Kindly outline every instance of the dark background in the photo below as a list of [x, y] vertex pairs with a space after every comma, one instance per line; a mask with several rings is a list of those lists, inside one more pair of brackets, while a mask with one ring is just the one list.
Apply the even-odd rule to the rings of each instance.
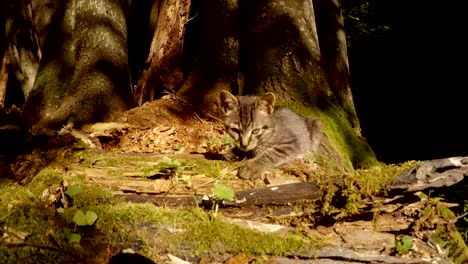
[[421, 160], [463, 155], [468, 157], [468, 137], [466, 127], [468, 123], [467, 84], [467, 42], [465, 41], [468, 23], [465, 19], [464, 9], [460, 6], [445, 2], [441, 4], [422, 3], [376, 0], [379, 4], [374, 11], [381, 23], [385, 23], [391, 27], [384, 35], [351, 40], [351, 46], [348, 48], [354, 100], [363, 133], [379, 159], [390, 164], [410, 160]]

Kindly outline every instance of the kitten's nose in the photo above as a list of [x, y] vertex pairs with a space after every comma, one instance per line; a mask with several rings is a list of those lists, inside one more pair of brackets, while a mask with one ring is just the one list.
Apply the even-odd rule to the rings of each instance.
[[249, 138], [247, 137], [242, 137], [240, 142], [241, 148], [246, 149], [248, 147], [249, 143]]

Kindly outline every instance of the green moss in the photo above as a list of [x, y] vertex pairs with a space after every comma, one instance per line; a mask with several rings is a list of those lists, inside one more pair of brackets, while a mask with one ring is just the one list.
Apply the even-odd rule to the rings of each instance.
[[[149, 176], [169, 170], [172, 170], [173, 173], [177, 172], [181, 172], [185, 170], [192, 170], [199, 174], [203, 174], [209, 177], [218, 178], [221, 176], [221, 169], [232, 165], [232, 163], [217, 160], [195, 159], [190, 159], [181, 157], [161, 156], [156, 158], [154, 157], [134, 156], [114, 155], [110, 156], [109, 154], [103, 155], [90, 151], [83, 151], [74, 157], [80, 160], [80, 166], [85, 167], [100, 167], [109, 168], [107, 172], [110, 175], [118, 175], [122, 170], [115, 171], [114, 168], [131, 167], [133, 171], [138, 171], [144, 176]], [[165, 159], [165, 158], [174, 161], [172, 165], [161, 164], [161, 161]]]
[[[40, 178], [34, 180], [27, 186], [21, 186], [15, 183], [4, 181], [0, 182], [0, 223], [2, 228], [8, 227], [13, 236], [18, 232], [26, 232], [26, 237], [27, 243], [37, 245], [45, 245], [50, 244], [49, 235], [52, 235], [62, 248], [68, 248], [61, 237], [60, 219], [55, 219], [55, 208], [45, 206], [36, 195], [49, 186], [58, 182], [58, 177], [53, 170], [48, 169], [41, 172]], [[71, 263], [68, 256], [52, 250], [41, 249], [36, 247], [25, 245], [14, 247], [7, 247], [5, 243], [0, 243], [0, 263], [44, 263], [44, 260], [48, 260], [47, 263]], [[20, 239], [18, 242], [11, 241], [8, 243], [22, 243]], [[31, 190], [27, 187], [32, 187]]]
[[46, 189], [52, 186], [57, 186], [57, 187], [61, 184], [63, 180], [63, 175], [62, 177], [61, 173], [54, 169], [49, 167], [45, 167], [38, 173], [28, 185], [28, 189], [32, 192], [35, 197], [37, 197]]
[[419, 212], [419, 217], [416, 222], [414, 228], [416, 231], [425, 230], [435, 230], [430, 238], [433, 243], [437, 244], [442, 248], [448, 250], [447, 256], [456, 264], [468, 263], [468, 248], [462, 238], [455, 225], [457, 218], [455, 214], [449, 209], [445, 203], [441, 203], [439, 198], [431, 198], [425, 195], [421, 195], [422, 201], [426, 203], [425, 208]]
[[87, 187], [83, 189], [83, 192], [79, 193], [73, 197], [73, 206], [80, 208], [94, 205], [105, 204], [112, 204], [120, 200], [113, 196], [112, 192], [103, 188], [95, 187]]
[[58, 263], [75, 263], [76, 260], [71, 259], [67, 255], [51, 250], [41, 249], [37, 247], [29, 246], [7, 247], [0, 244], [0, 263], [6, 264], [29, 263], [49, 263], [53, 264]]
[[448, 249], [448, 256], [451, 261], [456, 264], [461, 264], [468, 263], [468, 248], [465, 243], [460, 233], [455, 228], [454, 224], [444, 224], [446, 225], [439, 224], [435, 230], [434, 234], [431, 236], [431, 240], [439, 245], [445, 249]]
[[[409, 161], [404, 163], [387, 165], [383, 164], [379, 164], [366, 169], [360, 169], [347, 173], [340, 172], [336, 170], [333, 171], [329, 170], [310, 176], [309, 180], [318, 184], [321, 193], [318, 203], [320, 205], [315, 207], [321, 217], [326, 216], [331, 216], [337, 220], [360, 213], [362, 208], [366, 206], [369, 198], [376, 195], [382, 195], [386, 190], [386, 186], [397, 176], [403, 172], [418, 165], [417, 161]], [[308, 207], [310, 211], [310, 206], [300, 209], [305, 211]], [[312, 219], [317, 217], [311, 216]]]
[[377, 162], [375, 155], [369, 145], [364, 141], [358, 138], [355, 132], [347, 122], [345, 122], [337, 107], [328, 107], [326, 110], [318, 112], [318, 116], [321, 120], [323, 124], [325, 133], [330, 139], [347, 164], [351, 168], [366, 168], [376, 164]]
[[219, 217], [211, 221], [205, 221], [197, 224], [190, 230], [186, 232], [180, 237], [181, 241], [185, 241], [195, 246], [195, 254], [200, 254], [214, 251], [220, 253], [239, 252], [243, 252], [247, 254], [262, 254], [279, 256], [287, 254], [304, 252], [307, 245], [303, 237], [292, 235], [284, 235], [261, 233], [225, 223]]
[[[111, 205], [88, 206], [85, 210], [91, 210], [97, 213], [98, 217], [95, 227], [114, 243], [128, 243], [133, 240], [139, 240], [143, 242], [148, 254], [157, 254], [163, 252], [169, 252], [183, 254], [198, 255], [209, 252], [214, 253], [242, 252], [249, 254], [287, 255], [296, 252], [302, 252], [307, 248], [314, 248], [323, 245], [318, 241], [312, 241], [300, 235], [288, 234], [267, 234], [254, 231], [223, 222], [221, 218], [212, 218], [209, 213], [200, 209], [184, 210], [165, 209], [148, 204], [131, 204], [122, 202]], [[64, 216], [70, 222], [76, 209], [76, 208], [66, 209]]]
[[[351, 169], [366, 168], [377, 165], [378, 162], [373, 151], [365, 140], [360, 139], [356, 134], [355, 130], [351, 127], [350, 122], [346, 120], [344, 111], [337, 106], [329, 102], [322, 103], [317, 107], [309, 107], [300, 102], [293, 102], [286, 105], [301, 115], [306, 117], [310, 116], [320, 118], [325, 133], [331, 142], [336, 151], [340, 154], [347, 167]], [[314, 101], [314, 105], [319, 103]]]
[[348, 179], [350, 180], [350, 185], [347, 186], [351, 187], [356, 184], [363, 195], [368, 196], [375, 195], [381, 192], [395, 177], [404, 172], [416, 166], [420, 163], [416, 161], [408, 161], [403, 163], [397, 164], [388, 164], [390, 165], [381, 164], [375, 165], [366, 169], [359, 169], [348, 175]]

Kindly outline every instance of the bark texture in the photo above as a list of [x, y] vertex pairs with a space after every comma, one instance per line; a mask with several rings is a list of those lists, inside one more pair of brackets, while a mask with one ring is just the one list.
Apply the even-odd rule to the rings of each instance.
[[8, 55], [4, 54], [3, 59], [0, 68], [0, 110], [4, 109], [6, 92], [8, 78], [8, 74], [9, 60]]
[[[48, 1], [14, 1], [10, 0], [6, 2], [4, 11], [5, 15], [5, 44], [4, 48], [11, 64], [11, 71], [14, 75], [22, 94], [27, 99], [34, 83], [42, 54], [41, 55], [40, 38], [39, 33], [42, 32], [43, 26], [42, 21], [47, 19], [46, 7], [53, 8], [53, 4]], [[35, 20], [32, 14], [42, 18], [41, 20]], [[18, 93], [18, 91], [13, 92]]]
[[131, 106], [133, 101], [131, 94], [127, 52], [127, 26], [124, 10], [128, 9], [124, 1], [112, 0], [95, 0], [91, 1], [77, 0], [61, 1], [53, 14], [44, 42], [43, 55], [39, 68], [39, 72], [30, 95], [25, 106], [25, 114], [30, 124], [35, 124], [41, 127], [49, 127], [56, 128], [69, 121], [73, 121], [78, 124], [110, 119]]
[[195, 51], [193, 64], [190, 65], [191, 70], [186, 82], [176, 94], [186, 99], [192, 104], [196, 106], [200, 106], [211, 113], [216, 114], [217, 110], [216, 102], [218, 101], [219, 91], [223, 89], [230, 90], [237, 90], [238, 84], [239, 44], [239, 21], [238, 4], [237, 0], [205, 0], [199, 2], [200, 6], [198, 15], [193, 17], [194, 23], [199, 23], [200, 27], [194, 30], [199, 33]]
[[360, 133], [360, 127], [356, 112], [354, 105], [350, 84], [350, 78], [349, 67], [346, 43], [346, 36], [344, 28], [344, 22], [340, 0], [314, 0], [313, 2], [316, 13], [316, 19], [318, 36], [320, 40], [321, 60], [323, 66], [333, 95], [338, 103], [344, 110], [348, 119], [358, 133]]
[[144, 70], [143, 74], [138, 83], [135, 95], [136, 100], [140, 105], [146, 101], [152, 100], [154, 96], [155, 90], [161, 95], [163, 88], [173, 89], [181, 85], [184, 79], [183, 68], [183, 43], [186, 25], [190, 11], [191, 0], [180, 1], [172, 0], [161, 1], [154, 1], [152, 8], [152, 17], [151, 22], [157, 24], [154, 28], [154, 34], [151, 42], [150, 53], [146, 61], [147, 69]]
[[302, 102], [309, 106], [316, 105], [316, 98], [328, 92], [329, 87], [320, 63], [320, 52], [319, 41], [316, 28], [314, 11], [311, 1], [297, 0], [278, 1], [264, 0], [254, 2], [241, 0], [242, 25], [241, 46], [241, 66], [244, 73], [245, 83], [243, 94], [259, 94], [269, 91], [274, 92], [280, 101], [295, 102]]

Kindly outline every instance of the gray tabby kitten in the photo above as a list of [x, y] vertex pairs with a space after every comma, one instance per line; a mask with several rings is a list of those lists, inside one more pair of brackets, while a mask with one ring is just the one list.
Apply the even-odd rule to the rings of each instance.
[[236, 141], [237, 147], [224, 156], [228, 160], [236, 160], [247, 159], [238, 171], [238, 177], [245, 179], [255, 179], [261, 176], [265, 170], [275, 167], [293, 160], [299, 159], [302, 155], [314, 150], [318, 143], [318, 136], [320, 133], [320, 125], [317, 119], [306, 119], [286, 107], [274, 106], [275, 102], [275, 95], [269, 92], [261, 97], [253, 96], [235, 96], [224, 90], [220, 92], [221, 110], [223, 121], [226, 129], [230, 136]]

